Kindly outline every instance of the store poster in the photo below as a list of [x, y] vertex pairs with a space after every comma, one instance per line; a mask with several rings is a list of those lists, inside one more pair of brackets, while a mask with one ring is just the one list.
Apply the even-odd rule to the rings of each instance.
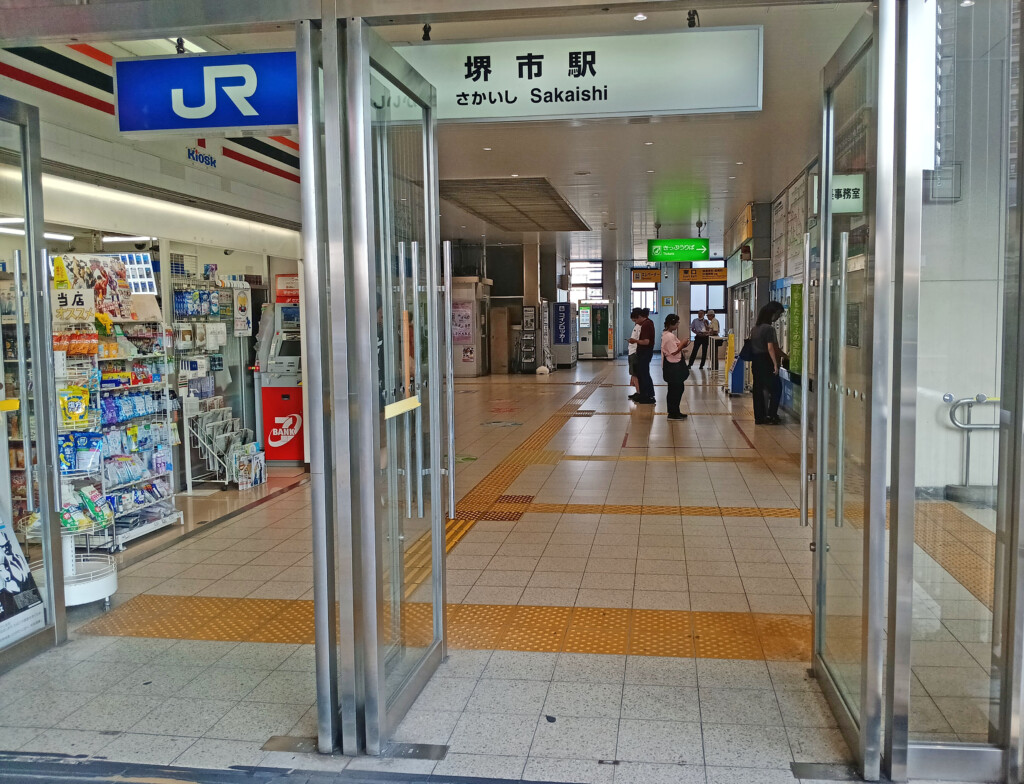
[[0, 282], [0, 323], [7, 324], [12, 324], [16, 323], [16, 292], [14, 280], [4, 280]]
[[[95, 308], [94, 291], [88, 288], [76, 288], [63, 290], [51, 290], [51, 303], [52, 321], [56, 324], [75, 324], [92, 323], [96, 312]], [[2, 298], [0, 298], [0, 313], [2, 313]]]
[[797, 276], [802, 275], [804, 267], [804, 237], [807, 225], [807, 175], [802, 175], [789, 189], [787, 197], [788, 202], [787, 223], [787, 253], [786, 270], [788, 276]]
[[0, 649], [5, 647], [45, 627], [45, 610], [41, 594], [36, 584], [29, 565], [14, 534], [13, 527], [4, 521], [0, 526]]
[[471, 346], [467, 346], [462, 348], [462, 361], [466, 363], [470, 363], [475, 362], [475, 347]]
[[275, 276], [275, 300], [276, 304], [299, 304], [300, 296], [300, 289], [299, 276], [296, 274], [280, 274]]
[[238, 288], [233, 290], [234, 336], [252, 336], [252, 306], [251, 293], [249, 288]]
[[771, 280], [780, 280], [786, 277], [786, 267], [788, 246], [786, 242], [788, 222], [787, 194], [783, 193], [772, 206], [771, 245]]
[[453, 342], [457, 344], [473, 343], [473, 302], [470, 301], [452, 302], [452, 330]]

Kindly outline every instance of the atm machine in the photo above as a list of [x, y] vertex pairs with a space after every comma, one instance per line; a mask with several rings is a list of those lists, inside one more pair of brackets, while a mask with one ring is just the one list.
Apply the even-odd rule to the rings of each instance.
[[261, 319], [257, 340], [257, 364], [255, 369], [256, 413], [257, 426], [268, 461], [302, 462], [304, 458], [303, 403], [301, 384], [301, 338], [299, 305], [279, 303], [266, 306]]
[[615, 359], [613, 312], [612, 304], [606, 300], [597, 301], [581, 302], [579, 308], [579, 359]]

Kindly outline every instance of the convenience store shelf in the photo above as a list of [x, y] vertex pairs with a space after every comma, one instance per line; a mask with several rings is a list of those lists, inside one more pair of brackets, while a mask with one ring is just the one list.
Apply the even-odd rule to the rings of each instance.
[[[170, 475], [170, 472], [163, 472], [151, 476], [106, 488], [107, 494], [116, 491], [132, 487], [141, 484], [154, 481], [158, 479], [166, 477]], [[172, 498], [174, 496], [168, 496], [168, 498]], [[158, 499], [161, 500], [168, 500], [166, 499]]]

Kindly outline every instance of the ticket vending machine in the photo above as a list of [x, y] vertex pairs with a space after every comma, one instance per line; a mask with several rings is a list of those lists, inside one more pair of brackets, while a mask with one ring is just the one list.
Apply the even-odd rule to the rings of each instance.
[[268, 461], [302, 462], [304, 458], [303, 401], [301, 382], [301, 338], [299, 308], [297, 304], [278, 303], [266, 307], [262, 315], [257, 341], [257, 363], [255, 371], [257, 423]]
[[581, 359], [615, 359], [612, 308], [610, 301], [601, 301], [581, 302], [579, 309], [579, 355]]

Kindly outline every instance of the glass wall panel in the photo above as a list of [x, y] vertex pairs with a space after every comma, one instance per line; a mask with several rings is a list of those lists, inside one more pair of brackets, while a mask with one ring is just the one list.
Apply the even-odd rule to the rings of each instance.
[[[1020, 265], [1015, 239], [1008, 244], [1008, 211], [1015, 207], [1009, 180], [1011, 32], [1011, 3], [1007, 0], [970, 4], [940, 0], [933, 33], [937, 41], [936, 159], [924, 163], [916, 445], [916, 489], [913, 571], [914, 587], [911, 656], [910, 740], [996, 743], [1000, 686], [1005, 675], [1001, 616], [1006, 606], [1006, 566], [999, 542], [1008, 539], [1011, 522], [1003, 511], [1010, 488], [1003, 478], [1009, 429], [999, 431], [1000, 410], [1006, 423], [1014, 420], [1010, 406], [1018, 356], [1012, 342], [1017, 316], [1013, 298]], [[916, 149], [914, 138], [907, 153], [930, 158], [928, 150]]]

